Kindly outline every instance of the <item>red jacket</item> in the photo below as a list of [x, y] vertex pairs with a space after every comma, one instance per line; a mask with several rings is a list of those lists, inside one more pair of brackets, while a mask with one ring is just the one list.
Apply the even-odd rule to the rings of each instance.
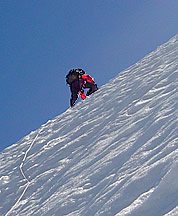
[[82, 78], [84, 82], [87, 81], [85, 82], [95, 83], [93, 79], [90, 75], [85, 74], [81, 76], [83, 77]]

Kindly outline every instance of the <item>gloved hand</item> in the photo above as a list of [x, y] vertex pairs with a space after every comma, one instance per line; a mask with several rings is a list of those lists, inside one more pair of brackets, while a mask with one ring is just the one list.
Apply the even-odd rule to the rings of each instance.
[[86, 97], [86, 96], [83, 89], [79, 91], [79, 93], [80, 97], [84, 100]]

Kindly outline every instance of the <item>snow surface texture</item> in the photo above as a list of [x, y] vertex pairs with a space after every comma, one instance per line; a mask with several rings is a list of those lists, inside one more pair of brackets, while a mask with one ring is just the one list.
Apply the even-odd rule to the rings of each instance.
[[78, 103], [64, 113], [49, 121], [38, 130], [32, 132], [17, 143], [4, 150], [0, 155], [0, 215], [19, 216], [94, 216], [129, 216], [178, 216], [178, 126], [177, 122], [178, 98], [177, 84], [178, 72], [178, 54], [177, 50], [178, 44], [178, 34], [166, 43], [161, 46], [134, 65], [124, 71], [85, 100]]

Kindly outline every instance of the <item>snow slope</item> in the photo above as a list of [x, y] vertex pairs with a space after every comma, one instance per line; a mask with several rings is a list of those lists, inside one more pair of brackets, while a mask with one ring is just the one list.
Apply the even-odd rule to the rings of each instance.
[[92, 216], [129, 216], [171, 216], [178, 216], [178, 126], [177, 122], [178, 94], [177, 88], [178, 68], [177, 48], [178, 44], [178, 34], [161, 46], [134, 65], [125, 70], [98, 91], [71, 109], [42, 125], [40, 129], [32, 132], [17, 143], [6, 149], [0, 155], [0, 215], [19, 216]]

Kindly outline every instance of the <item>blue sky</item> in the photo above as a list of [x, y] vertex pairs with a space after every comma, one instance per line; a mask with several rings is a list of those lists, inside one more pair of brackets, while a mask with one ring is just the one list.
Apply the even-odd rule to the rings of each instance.
[[48, 120], [64, 112], [69, 106], [70, 91], [68, 87], [65, 83], [65, 77], [67, 72], [73, 68], [82, 68], [89, 74], [95, 78], [96, 83], [100, 86], [106, 83], [120, 72], [136, 62], [163, 43], [166, 42], [177, 33], [178, 25], [178, 0], [172, 0], [89, 0], [13, 0], [2, 0], [0, 3], [0, 57], [1, 61], [0, 68], [0, 105], [1, 109], [0, 116], [0, 151], [22, 138], [33, 130], [35, 130]]

